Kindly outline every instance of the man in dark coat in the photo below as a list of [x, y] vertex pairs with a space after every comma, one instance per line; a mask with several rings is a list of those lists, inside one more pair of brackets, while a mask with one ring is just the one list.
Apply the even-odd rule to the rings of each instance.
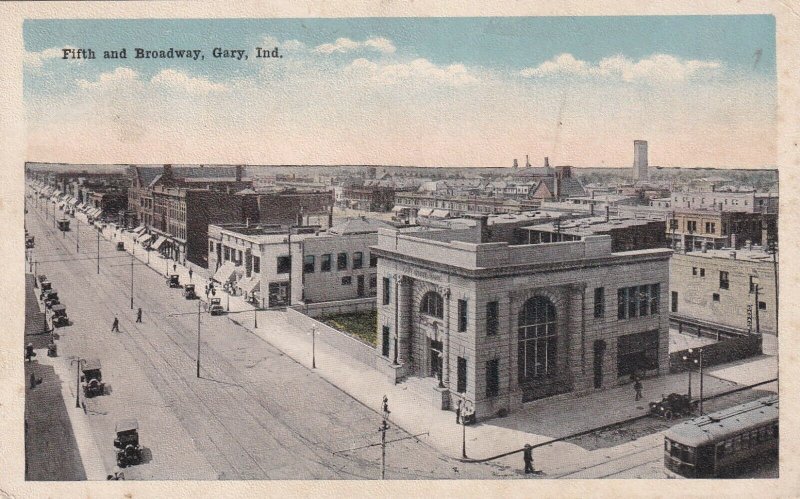
[[119, 322], [117, 317], [115, 317], [113, 322], [111, 331], [114, 332], [114, 331], [119, 332]]
[[529, 474], [534, 473], [533, 465], [532, 450], [532, 446], [529, 444], [525, 444], [523, 452], [524, 466], [524, 473]]

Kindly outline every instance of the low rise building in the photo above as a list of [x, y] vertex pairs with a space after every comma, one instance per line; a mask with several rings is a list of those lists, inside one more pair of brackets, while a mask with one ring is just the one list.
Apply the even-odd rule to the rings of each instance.
[[693, 330], [698, 325], [710, 332], [714, 332], [716, 326], [722, 326], [724, 330], [745, 334], [758, 332], [776, 334], [776, 281], [778, 273], [777, 258], [758, 246], [736, 250], [728, 249], [675, 253], [670, 262], [670, 312], [675, 322], [689, 325]]
[[567, 221], [558, 221], [535, 225], [527, 228], [527, 243], [534, 244], [568, 241], [578, 241], [588, 236], [597, 235], [609, 235], [612, 239], [612, 251], [616, 252], [657, 248], [663, 248], [667, 246], [666, 225], [665, 221], [655, 221], [640, 219], [628, 219], [597, 217], [590, 217]]
[[528, 245], [511, 245], [507, 242], [485, 242], [486, 227], [482, 223], [472, 228], [403, 234], [381, 229], [374, 251], [378, 257], [378, 354], [384, 358], [386, 370], [397, 381], [411, 376], [430, 379], [430, 390], [444, 410], [463, 398], [473, 404], [478, 418], [492, 417], [502, 412], [518, 410], [524, 402], [568, 392], [579, 393], [616, 386], [629, 381], [632, 375], [662, 375], [668, 372], [668, 313], [665, 307], [669, 288], [669, 249], [613, 252], [611, 236], [588, 236], [579, 241]]

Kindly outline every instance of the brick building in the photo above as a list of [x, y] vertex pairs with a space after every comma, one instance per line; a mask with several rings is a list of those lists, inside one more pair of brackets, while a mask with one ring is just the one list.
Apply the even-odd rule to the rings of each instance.
[[567, 392], [580, 393], [627, 383], [634, 372], [641, 375], [664, 375], [668, 369], [668, 314], [665, 306], [669, 288], [669, 248], [614, 253], [610, 236], [588, 236], [579, 241], [530, 245], [510, 245], [505, 242], [483, 242], [481, 224], [475, 228], [400, 234], [382, 229], [375, 251], [378, 257], [378, 354], [385, 358], [385, 371], [397, 381], [410, 376], [430, 379], [430, 391], [445, 410], [462, 397], [473, 403], [478, 418], [493, 417], [501, 411], [516, 411], [523, 402]]
[[612, 239], [612, 251], [615, 252], [657, 248], [663, 248], [667, 246], [667, 241], [664, 221], [608, 218], [604, 217], [591, 217], [574, 220], [553, 222], [537, 225], [527, 228], [528, 235], [527, 242], [533, 244], [568, 241], [577, 241], [592, 235], [609, 235]]
[[713, 331], [716, 324], [743, 334], [754, 333], [758, 330], [763, 333], [776, 334], [776, 297], [775, 293], [777, 262], [773, 263], [772, 255], [759, 247], [736, 250], [713, 250], [674, 254], [670, 262], [670, 312], [677, 323], [705, 326], [707, 331]]
[[713, 249], [719, 249], [725, 247], [741, 248], [748, 241], [758, 245], [766, 242], [770, 239], [777, 238], [777, 215], [770, 214], [724, 211], [718, 211], [707, 209], [673, 209], [667, 213], [667, 229], [668, 237], [676, 247], [691, 250], [701, 249], [704, 244]]
[[385, 212], [390, 211], [395, 204], [395, 188], [387, 186], [367, 186], [351, 185], [343, 187], [342, 192], [343, 197], [351, 208], [369, 211]]

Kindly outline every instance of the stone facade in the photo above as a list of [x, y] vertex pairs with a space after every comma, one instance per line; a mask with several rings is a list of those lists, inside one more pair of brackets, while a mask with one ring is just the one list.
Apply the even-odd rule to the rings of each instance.
[[[474, 404], [477, 417], [493, 417], [502, 409], [513, 412], [524, 402], [566, 392], [577, 393], [614, 386], [630, 379], [629, 374], [618, 375], [618, 338], [642, 332], [656, 341], [649, 355], [655, 358], [649, 369], [638, 370], [640, 375], [662, 375], [668, 371], [668, 260], [672, 250], [660, 249], [613, 253], [609, 236], [591, 236], [576, 242], [513, 246], [502, 243], [470, 243], [454, 241], [471, 239], [452, 230], [452, 243], [440, 234], [433, 240], [420, 234], [400, 235], [382, 230], [375, 251], [380, 256], [378, 271], [378, 354], [397, 364], [398, 376], [432, 377], [431, 387], [445, 392], [443, 409], [464, 397]], [[618, 319], [617, 289], [644, 285], [657, 285], [656, 312], [641, 317]], [[534, 303], [550, 304], [555, 314], [547, 324], [554, 346], [537, 340], [522, 347], [520, 329], [530, 325], [523, 310], [530, 310]], [[429, 292], [441, 297], [442, 310], [425, 310], [424, 300]], [[520, 375], [541, 368], [531, 365], [532, 358], [547, 364], [544, 371], [524, 379]], [[595, 288], [604, 288], [599, 317], [595, 317]], [[526, 357], [525, 348], [546, 348], [535, 355]]]

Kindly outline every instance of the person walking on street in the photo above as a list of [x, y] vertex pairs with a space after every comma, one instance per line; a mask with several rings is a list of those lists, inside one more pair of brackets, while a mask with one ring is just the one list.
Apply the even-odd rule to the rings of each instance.
[[115, 317], [113, 322], [111, 331], [114, 332], [114, 331], [119, 332], [119, 322], [117, 317]]
[[173, 272], [177, 272], [176, 271], [177, 266], [176, 263], [173, 263]]
[[189, 275], [190, 281], [191, 283], [192, 279], [193, 271], [191, 267], [190, 266], [188, 273]]
[[635, 397], [635, 401], [639, 401], [643, 398], [642, 393], [642, 384], [638, 377], [637, 376], [635, 383], [634, 382]]
[[532, 450], [532, 446], [529, 444], [525, 444], [523, 452], [524, 468], [524, 473], [529, 474], [534, 473], [533, 465]]
[[139, 307], [137, 313], [136, 323], [142, 323], [142, 311], [141, 307]]

